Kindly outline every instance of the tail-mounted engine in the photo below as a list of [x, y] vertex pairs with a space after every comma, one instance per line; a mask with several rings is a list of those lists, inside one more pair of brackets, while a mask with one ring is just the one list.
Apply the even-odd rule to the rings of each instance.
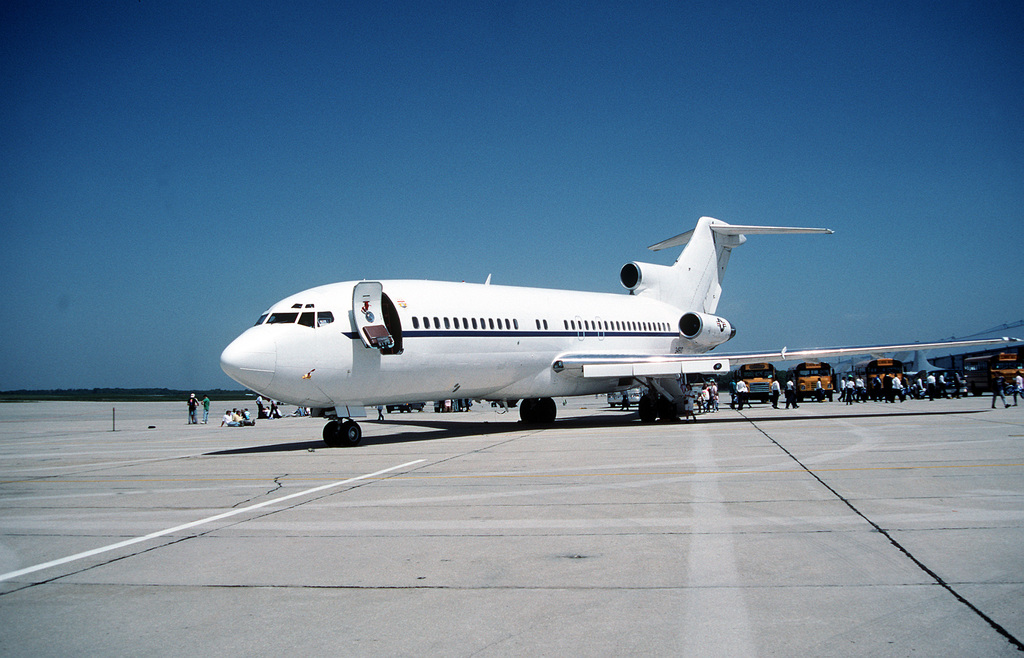
[[626, 264], [620, 269], [620, 283], [633, 294], [638, 294], [648, 289], [661, 289], [664, 283], [674, 282], [678, 276], [671, 267], [634, 261]]
[[728, 321], [722, 318], [695, 312], [688, 312], [679, 319], [679, 330], [682, 337], [692, 342], [695, 347], [701, 347], [705, 349], [710, 349], [727, 341], [735, 336], [736, 331]]

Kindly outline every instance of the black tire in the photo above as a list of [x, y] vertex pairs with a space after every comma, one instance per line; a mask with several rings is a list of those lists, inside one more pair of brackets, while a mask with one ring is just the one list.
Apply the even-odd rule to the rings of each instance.
[[657, 418], [657, 401], [655, 397], [649, 393], [642, 395], [638, 403], [638, 411], [641, 422], [646, 423], [654, 422]]
[[554, 422], [557, 414], [557, 408], [556, 404], [552, 398], [544, 398], [535, 401], [534, 412], [535, 422], [542, 424], [550, 424]]
[[533, 399], [523, 399], [519, 406], [521, 420], [525, 423], [532, 423], [536, 422], [535, 419], [534, 409], [536, 405], [537, 400]]
[[670, 422], [678, 420], [678, 412], [675, 403], [664, 397], [659, 397], [659, 398], [656, 404], [657, 415], [660, 420]]
[[338, 438], [341, 428], [341, 423], [336, 420], [331, 420], [323, 428], [322, 436], [324, 441], [328, 447], [336, 447]]
[[349, 419], [341, 423], [341, 430], [339, 438], [342, 446], [357, 446], [361, 441], [362, 434], [360, 426], [355, 422]]
[[361, 429], [359, 425], [350, 419], [346, 419], [342, 421], [334, 420], [329, 422], [324, 426], [323, 433], [323, 439], [328, 447], [349, 447], [358, 445], [361, 441]]
[[523, 422], [533, 424], [550, 424], [554, 422], [557, 414], [557, 406], [552, 398], [543, 398], [541, 399], [524, 399], [520, 404], [520, 416]]

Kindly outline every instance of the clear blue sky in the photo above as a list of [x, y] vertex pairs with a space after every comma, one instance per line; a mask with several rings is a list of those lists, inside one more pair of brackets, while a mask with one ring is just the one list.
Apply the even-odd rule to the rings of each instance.
[[618, 267], [632, 259], [670, 264], [677, 252], [647, 252], [646, 246], [691, 228], [701, 214], [735, 222], [834, 228], [833, 236], [755, 236], [733, 254], [719, 311], [740, 329], [733, 350], [920, 340], [962, 335], [1024, 317], [1024, 2], [719, 2], [156, 3], [131, 0], [100, 3], [6, 1], [0, 11], [0, 272], [6, 308], [0, 328], [0, 389], [95, 387], [234, 387], [217, 363], [221, 349], [278, 299], [314, 285], [360, 278], [430, 278], [511, 284], [618, 292]]

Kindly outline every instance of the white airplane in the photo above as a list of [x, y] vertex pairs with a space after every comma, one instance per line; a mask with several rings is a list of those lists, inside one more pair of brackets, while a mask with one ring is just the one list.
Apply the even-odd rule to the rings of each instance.
[[520, 402], [522, 421], [548, 424], [556, 418], [555, 397], [587, 395], [625, 390], [641, 382], [649, 390], [638, 406], [643, 421], [675, 418], [682, 399], [686, 374], [726, 374], [735, 364], [810, 359], [905, 350], [1000, 344], [1012, 339], [982, 340], [715, 355], [707, 353], [736, 335], [731, 323], [715, 314], [722, 288], [721, 284], [732, 249], [745, 242], [745, 235], [775, 233], [832, 233], [829, 229], [732, 225], [702, 216], [695, 229], [649, 247], [654, 250], [686, 245], [672, 267], [632, 261], [621, 268], [620, 279], [629, 295], [491, 285], [423, 280], [350, 281], [312, 288], [277, 302], [221, 353], [221, 367], [232, 379], [268, 398], [315, 409], [330, 419], [322, 434], [328, 446], [359, 444], [362, 431], [353, 418], [365, 416], [365, 406], [454, 398]]

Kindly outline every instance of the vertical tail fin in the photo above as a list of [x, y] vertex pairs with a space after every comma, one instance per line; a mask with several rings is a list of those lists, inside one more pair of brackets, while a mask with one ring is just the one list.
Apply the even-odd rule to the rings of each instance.
[[653, 251], [684, 245], [683, 251], [671, 268], [671, 275], [659, 277], [658, 285], [648, 287], [637, 294], [648, 294], [684, 309], [712, 313], [716, 311], [722, 288], [722, 281], [732, 249], [746, 242], [745, 235], [778, 233], [833, 233], [828, 229], [816, 228], [734, 225], [709, 217], [701, 217], [695, 229], [648, 247]]

